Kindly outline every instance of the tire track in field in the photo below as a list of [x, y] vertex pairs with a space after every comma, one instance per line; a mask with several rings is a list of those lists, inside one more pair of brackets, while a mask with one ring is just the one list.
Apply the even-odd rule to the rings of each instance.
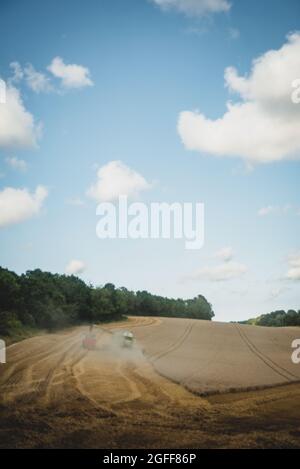
[[[64, 363], [66, 359], [71, 352], [72, 350], [76, 350], [78, 347], [77, 342], [76, 344], [72, 344], [68, 349], [64, 351], [62, 355], [58, 360], [55, 365], [49, 372], [45, 380], [42, 384], [42, 388], [43, 389], [39, 388], [38, 392], [44, 394], [43, 398], [45, 402], [49, 403], [51, 399], [51, 390], [57, 385], [61, 383], [54, 383], [55, 377], [56, 379], [58, 369], [63, 366]], [[84, 354], [74, 360], [77, 362], [79, 361], [83, 358]]]
[[[22, 384], [23, 388], [20, 392], [17, 388], [17, 390], [12, 390], [9, 394], [9, 398], [22, 398], [22, 401], [28, 403], [33, 400], [41, 400], [46, 403], [49, 399], [50, 389], [58, 369], [63, 363], [70, 351], [74, 349], [77, 344], [73, 343], [65, 348], [60, 353], [62, 354], [48, 372], [45, 377], [40, 378], [42, 379], [35, 380], [29, 379], [33, 374], [34, 368], [39, 366], [43, 362], [47, 359], [45, 357], [39, 361], [29, 364], [29, 366], [22, 375]], [[48, 358], [52, 358], [51, 351]], [[55, 352], [54, 357], [59, 353]]]
[[285, 368], [280, 365], [268, 356], [263, 352], [256, 347], [256, 346], [250, 339], [247, 335], [245, 331], [242, 331], [242, 335], [243, 334], [245, 338], [253, 348], [254, 350], [268, 361], [272, 363], [273, 366], [278, 368], [284, 373], [288, 374], [294, 381], [294, 379], [299, 380], [300, 378]]
[[165, 356], [181, 347], [186, 340], [189, 336], [193, 328], [195, 323], [194, 322], [192, 323], [187, 325], [182, 335], [177, 339], [170, 345], [167, 348], [160, 352], [158, 352], [148, 355], [148, 360], [149, 358], [151, 362], [154, 362], [164, 357]]
[[[16, 385], [20, 380], [25, 369], [27, 369], [27, 363], [32, 361], [33, 351], [24, 357], [9, 365], [8, 369], [4, 371], [3, 375], [0, 378], [0, 387], [4, 386], [5, 387], [9, 385]], [[34, 351], [34, 357], [36, 362], [30, 366], [36, 365], [49, 358], [61, 353], [61, 343], [54, 343], [54, 347], [48, 348], [45, 352], [44, 348], [39, 351]], [[78, 336], [78, 332], [65, 340], [65, 344], [71, 342]]]
[[293, 382], [295, 380], [289, 376], [286, 376], [285, 372], [286, 373], [292, 375], [287, 370], [283, 369], [270, 359], [262, 354], [251, 342], [245, 334], [245, 333], [241, 331], [240, 327], [236, 324], [235, 323], [235, 327], [241, 339], [252, 353], [268, 367], [277, 374], [289, 382]]
[[131, 323], [129, 322], [122, 325], [117, 324], [113, 326], [108, 329], [105, 329], [101, 327], [103, 330], [111, 331], [116, 330], [120, 330], [136, 328], [146, 327], [160, 324], [161, 320], [157, 318], [150, 318], [136, 317]]
[[144, 408], [147, 407], [151, 409], [151, 416], [155, 415], [163, 418], [165, 422], [173, 422], [174, 418], [168, 409], [176, 406], [177, 402], [176, 398], [169, 395], [167, 391], [152, 379], [153, 375], [153, 367], [149, 364], [144, 364], [140, 367], [132, 363], [126, 363], [122, 365], [121, 373], [130, 386], [132, 392], [130, 396], [124, 398], [114, 402], [112, 407], [116, 407], [116, 411], [119, 416], [127, 417], [133, 413], [136, 414], [138, 408], [142, 408], [144, 413]]
[[71, 367], [71, 374], [75, 382], [75, 389], [79, 392], [81, 396], [88, 400], [93, 407], [101, 412], [103, 417], [114, 417], [118, 415], [108, 407], [101, 404], [95, 399], [92, 395], [84, 386], [80, 378], [86, 373], [86, 368], [83, 361], [88, 355], [88, 351], [86, 351], [86, 354], [80, 358], [77, 362], [73, 363]]
[[[62, 337], [58, 337], [58, 341], [53, 348], [49, 347], [44, 353], [33, 354], [29, 357], [22, 359], [10, 366], [8, 377], [0, 387], [0, 389], [6, 400], [22, 399], [23, 403], [29, 403], [33, 400], [37, 399], [41, 399], [46, 402], [49, 401], [49, 396], [53, 382], [57, 376], [57, 371], [62, 366], [64, 361], [70, 353], [78, 347], [77, 341], [80, 336], [77, 332], [62, 342]], [[53, 360], [58, 354], [58, 358], [52, 366]], [[50, 369], [45, 377], [44, 370]], [[46, 365], [47, 360], [51, 362], [49, 365]], [[47, 341], [44, 346], [47, 348]], [[62, 369], [60, 373], [64, 373]], [[22, 389], [19, 388], [22, 384]]]

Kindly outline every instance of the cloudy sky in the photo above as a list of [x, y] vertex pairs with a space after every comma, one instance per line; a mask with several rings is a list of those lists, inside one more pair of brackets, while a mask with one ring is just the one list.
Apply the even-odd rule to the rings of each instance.
[[[201, 293], [212, 303], [218, 320], [246, 319], [276, 309], [300, 308], [300, 191], [300, 4], [298, 0], [119, 0], [54, 0], [41, 2], [37, 0], [2, 0], [0, 7], [0, 76], [6, 83], [6, 102], [0, 102], [0, 264], [19, 273], [38, 267], [48, 271], [78, 275], [94, 285], [110, 282], [136, 290], [141, 289], [172, 297], [191, 297]], [[203, 202], [205, 206], [205, 245], [200, 251], [186, 251], [183, 240], [99, 240], [96, 236], [96, 206], [98, 202], [115, 200], [121, 194], [143, 202]]]

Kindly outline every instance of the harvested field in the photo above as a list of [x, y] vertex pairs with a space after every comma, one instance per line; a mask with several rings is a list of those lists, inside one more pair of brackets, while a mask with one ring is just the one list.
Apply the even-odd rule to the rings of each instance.
[[[0, 446], [23, 448], [159, 448], [284, 447], [300, 447], [300, 366], [291, 363], [291, 341], [300, 336], [299, 328], [271, 329], [190, 320], [153, 318], [130, 318], [127, 322], [108, 325], [106, 330], [97, 327], [97, 349], [89, 351], [82, 348], [82, 340], [88, 327], [80, 327], [58, 333], [35, 337], [9, 347], [7, 361], [0, 369]], [[114, 342], [112, 333], [127, 328], [135, 334], [136, 343], [132, 349], [123, 349]], [[253, 388], [262, 388], [254, 392]]]

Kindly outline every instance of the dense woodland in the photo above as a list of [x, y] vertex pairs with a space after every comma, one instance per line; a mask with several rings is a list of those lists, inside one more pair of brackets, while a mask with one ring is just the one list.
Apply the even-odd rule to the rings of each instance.
[[214, 315], [211, 304], [201, 295], [189, 300], [177, 299], [171, 299], [153, 295], [145, 291], [132, 292], [124, 288], [116, 288], [111, 282], [101, 287], [88, 286], [79, 277], [54, 274], [37, 269], [21, 275], [0, 267], [0, 336], [6, 336], [13, 335], [22, 328], [43, 329], [51, 330], [77, 324], [104, 322], [120, 319], [128, 315], [180, 317], [211, 320]]
[[296, 326], [300, 326], [300, 310], [297, 311], [293, 310], [288, 310], [286, 313], [283, 309], [266, 314], [260, 316], [260, 317], [241, 322], [241, 324], [248, 324], [269, 327], [281, 327]]

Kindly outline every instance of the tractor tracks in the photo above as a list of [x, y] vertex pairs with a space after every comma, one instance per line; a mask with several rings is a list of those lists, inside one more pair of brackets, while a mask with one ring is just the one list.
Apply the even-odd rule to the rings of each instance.
[[235, 327], [241, 339], [252, 353], [268, 367], [274, 371], [275, 373], [289, 382], [294, 382], [300, 380], [300, 378], [292, 373], [288, 370], [280, 365], [279, 365], [273, 360], [265, 354], [259, 350], [242, 329], [238, 324], [234, 324]]
[[[28, 362], [30, 367], [38, 365], [45, 361], [51, 357], [61, 354], [61, 345], [59, 341], [58, 343], [45, 350], [45, 346], [41, 349], [32, 351], [28, 353], [20, 359], [14, 358], [15, 362], [12, 363], [7, 370], [4, 370], [4, 372], [0, 377], [0, 386], [4, 386], [13, 385], [17, 384], [23, 376], [23, 372], [28, 369]], [[77, 333], [66, 339], [65, 344], [72, 343], [77, 336]], [[29, 339], [28, 339], [23, 342], [27, 342]], [[34, 364], [32, 362], [34, 357]], [[19, 344], [23, 345], [22, 343]]]
[[172, 344], [162, 351], [151, 354], [146, 357], [153, 363], [162, 358], [181, 347], [185, 341], [186, 341], [190, 334], [193, 328], [195, 323], [193, 321], [191, 324], [189, 323], [182, 334], [181, 334], [179, 338], [175, 340]]

